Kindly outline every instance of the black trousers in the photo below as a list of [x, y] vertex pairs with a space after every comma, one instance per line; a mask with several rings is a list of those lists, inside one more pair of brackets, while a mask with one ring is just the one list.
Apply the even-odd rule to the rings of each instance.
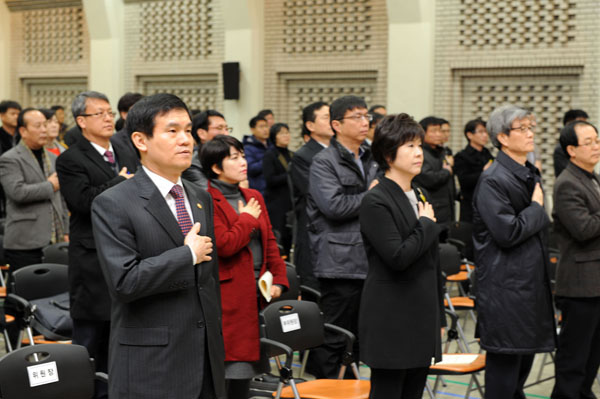
[[556, 303], [562, 314], [562, 323], [558, 343], [558, 348], [555, 360], [555, 385], [551, 397], [555, 399], [584, 399], [597, 398], [592, 392], [592, 387], [600, 365], [600, 297], [588, 298], [556, 297]]
[[[326, 323], [330, 323], [348, 330], [358, 337], [358, 315], [364, 280], [352, 279], [325, 279], [319, 278], [322, 296], [320, 305]], [[324, 346], [311, 350], [307, 364], [307, 372], [318, 378], [334, 379], [338, 377], [345, 346], [344, 336], [326, 331]], [[358, 359], [359, 349], [357, 339], [354, 346], [354, 359]], [[345, 376], [352, 377], [352, 373], [348, 369]]]
[[35, 249], [24, 250], [6, 249], [4, 250], [6, 261], [10, 266], [9, 272], [11, 273], [23, 267], [35, 264], [42, 263], [43, 255], [42, 247]]
[[311, 254], [307, 224], [309, 222], [305, 211], [296, 213], [297, 219], [297, 231], [294, 246], [294, 263], [303, 284], [315, 289], [320, 290], [319, 281], [314, 275]]
[[525, 399], [523, 388], [533, 364], [534, 354], [521, 355], [515, 354], [503, 354], [487, 352], [486, 357], [485, 380], [485, 399]]
[[383, 369], [371, 368], [371, 386], [369, 398], [372, 399], [422, 399], [429, 368], [425, 367], [423, 368], [401, 369]]
[[[73, 344], [81, 345], [87, 348], [90, 356], [94, 359], [95, 363], [96, 371], [108, 373], [108, 354], [110, 330], [110, 321], [83, 320], [73, 319]], [[105, 382], [95, 381], [95, 399], [108, 398], [108, 386]]]

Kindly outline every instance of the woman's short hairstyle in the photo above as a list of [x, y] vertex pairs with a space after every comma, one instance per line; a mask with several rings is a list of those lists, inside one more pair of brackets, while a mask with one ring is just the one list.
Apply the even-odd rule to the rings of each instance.
[[232, 136], [219, 134], [210, 141], [204, 144], [201, 149], [200, 158], [203, 171], [209, 179], [215, 179], [219, 176], [211, 169], [215, 165], [222, 170], [222, 164], [224, 159], [230, 155], [231, 146], [241, 153], [244, 154], [243, 144], [236, 138]]
[[277, 134], [283, 129], [281, 128], [286, 128], [289, 132], [289, 127], [287, 124], [283, 123], [275, 123], [270, 129], [269, 139], [275, 146], [276, 141], [275, 141]]
[[420, 124], [416, 122], [413, 118], [405, 113], [395, 115], [388, 115], [381, 120], [375, 129], [374, 137], [371, 148], [372, 154], [374, 159], [382, 169], [386, 171], [390, 169], [390, 165], [395, 160], [398, 148], [407, 142], [417, 139], [423, 141], [424, 135], [424, 131]]
[[565, 154], [568, 154], [567, 149], [568, 145], [578, 146], [579, 144], [575, 128], [578, 125], [584, 125], [591, 126], [597, 133], [598, 131], [594, 125], [586, 121], [578, 120], [573, 120], [575, 121], [568, 122], [561, 130], [559, 138], [559, 142]]
[[490, 138], [494, 146], [500, 149], [502, 144], [498, 140], [498, 134], [503, 133], [510, 136], [511, 126], [514, 120], [522, 119], [531, 115], [531, 111], [521, 107], [511, 104], [505, 104], [493, 110], [486, 124], [486, 128]]

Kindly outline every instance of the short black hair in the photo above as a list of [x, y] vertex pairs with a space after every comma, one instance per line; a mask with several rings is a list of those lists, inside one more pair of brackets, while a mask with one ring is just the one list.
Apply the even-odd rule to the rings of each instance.
[[469, 137], [468, 139], [467, 133], [471, 133], [474, 134], [478, 126], [481, 125], [485, 128], [486, 126], [486, 122], [480, 118], [479, 118], [468, 121], [465, 125], [464, 130], [464, 131], [465, 138], [470, 142]]
[[587, 113], [583, 110], [579, 109], [571, 109], [573, 110], [569, 110], [564, 114], [563, 121], [563, 126], [565, 126], [570, 122], [575, 120], [578, 118], [584, 118], [589, 119], [589, 117]]
[[352, 110], [356, 108], [367, 108], [367, 105], [363, 98], [351, 95], [338, 98], [331, 103], [330, 108], [331, 121], [336, 120], [341, 121], [347, 111]]
[[441, 126], [443, 120], [439, 118], [434, 116], [429, 116], [424, 118], [419, 122], [419, 123], [423, 129], [424, 132], [426, 132], [429, 126]]
[[17, 109], [17, 110], [21, 111], [22, 109], [21, 105], [18, 102], [10, 100], [4, 100], [0, 102], [0, 114], [2, 114], [6, 113], [9, 108]]
[[241, 153], [244, 153], [243, 145], [236, 137], [221, 134], [214, 137], [214, 139], [203, 145], [200, 154], [200, 159], [203, 171], [209, 179], [215, 179], [219, 176], [211, 169], [215, 165], [222, 170], [222, 163], [225, 158], [230, 155], [230, 150], [232, 146]]
[[438, 118], [440, 122], [440, 125], [446, 124], [450, 125], [450, 122], [447, 120], [443, 118]]
[[257, 116], [254, 117], [250, 119], [249, 123], [249, 127], [251, 128], [255, 128], [258, 122], [261, 121], [267, 122], [265, 118], [257, 115]]
[[302, 136], [310, 136], [311, 132], [307, 129], [306, 124], [308, 122], [315, 122], [316, 118], [315, 112], [319, 110], [324, 106], [328, 106], [328, 103], [322, 101], [318, 101], [310, 104], [303, 108], [302, 115]]
[[599, 132], [594, 125], [586, 121], [579, 120], [575, 120], [568, 123], [562, 128], [560, 133], [559, 142], [564, 153], [568, 155], [567, 148], [568, 145], [578, 146], [578, 140], [575, 129], [579, 125], [585, 125], [593, 127], [597, 134]]
[[413, 118], [405, 113], [395, 115], [388, 115], [379, 123], [375, 129], [374, 138], [371, 147], [372, 155], [375, 161], [379, 164], [380, 168], [386, 171], [390, 169], [389, 164], [395, 160], [398, 148], [407, 142], [417, 139], [424, 140], [424, 131], [420, 124], [416, 122]]
[[19, 128], [22, 127], [26, 127], [25, 123], [24, 118], [26, 114], [32, 111], [38, 111], [38, 109], [32, 107], [28, 107], [26, 108], [21, 110], [17, 118], [17, 125], [16, 129], [18, 133], [19, 132]]
[[159, 93], [150, 96], [144, 97], [134, 104], [129, 110], [125, 125], [126, 132], [130, 137], [133, 132], [142, 132], [148, 137], [152, 137], [155, 124], [156, 117], [175, 109], [182, 109], [191, 117], [189, 110], [184, 102], [178, 97], [172, 94], [166, 93]]
[[55, 115], [56, 111], [56, 110], [45, 108], [40, 108], [39, 111], [43, 113], [47, 120], [49, 120]]
[[257, 115], [258, 116], [264, 118], [266, 118], [267, 115], [273, 115], [274, 117], [273, 111], [269, 109], [264, 109], [260, 111], [259, 111]]
[[52, 105], [50, 108], [50, 109], [55, 111], [59, 110], [63, 110], [64, 112], [64, 107], [61, 105]]
[[381, 114], [376, 112], [369, 112], [370, 115], [372, 115], [372, 118], [370, 122], [369, 121], [369, 126], [370, 128], [377, 125], [384, 117], [385, 116]]
[[370, 113], [374, 113], [376, 109], [381, 108], [386, 109], [385, 105], [377, 104], [372, 106], [368, 109], [369, 114]]
[[270, 129], [269, 138], [270, 140], [273, 144], [274, 145], [276, 141], [275, 141], [277, 134], [283, 129], [281, 128], [286, 128], [289, 132], [289, 126], [285, 123], [275, 123]]
[[122, 96], [119, 100], [118, 103], [117, 108], [119, 112], [126, 112], [138, 101], [144, 97], [141, 93], [136, 93], [128, 92]]

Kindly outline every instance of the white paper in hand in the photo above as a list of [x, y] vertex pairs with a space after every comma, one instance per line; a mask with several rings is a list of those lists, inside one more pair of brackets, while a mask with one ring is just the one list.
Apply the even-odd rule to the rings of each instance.
[[271, 272], [267, 270], [259, 279], [258, 283], [260, 292], [266, 300], [268, 302], [270, 302], [272, 298], [271, 295], [271, 289], [273, 282], [273, 276]]

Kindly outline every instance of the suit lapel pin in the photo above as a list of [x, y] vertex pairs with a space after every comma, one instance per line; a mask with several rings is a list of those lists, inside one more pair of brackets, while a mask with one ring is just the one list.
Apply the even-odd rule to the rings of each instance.
[[197, 203], [197, 207], [200, 209], [202, 209], [202, 205], [199, 203]]

